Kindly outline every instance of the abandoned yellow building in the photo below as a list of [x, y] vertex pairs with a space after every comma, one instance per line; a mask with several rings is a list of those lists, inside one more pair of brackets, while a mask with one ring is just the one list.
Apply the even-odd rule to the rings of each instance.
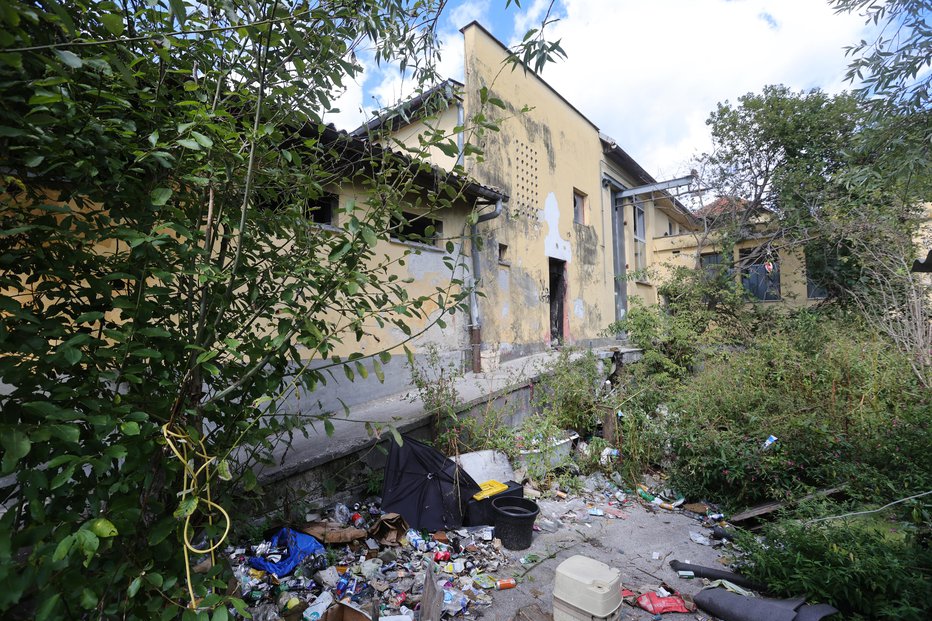
[[[616, 342], [604, 333], [609, 324], [624, 316], [631, 295], [655, 302], [657, 282], [651, 280], [649, 267], [656, 263], [654, 241], [660, 233], [678, 233], [696, 224], [688, 210], [663, 190], [676, 183], [658, 183], [629, 155], [541, 77], [520, 67], [510, 70], [508, 49], [475, 21], [462, 29], [465, 47], [465, 82], [447, 81], [357, 130], [355, 134], [403, 148], [416, 148], [425, 131], [449, 135], [457, 150], [432, 149], [426, 155], [437, 165], [449, 169], [458, 164], [481, 185], [499, 189], [509, 199], [498, 209], [485, 211], [472, 232], [482, 243], [468, 246], [470, 277], [481, 291], [470, 327], [470, 351], [462, 353], [475, 370], [562, 344], [591, 346]], [[498, 131], [473, 131], [469, 121], [479, 114]]]

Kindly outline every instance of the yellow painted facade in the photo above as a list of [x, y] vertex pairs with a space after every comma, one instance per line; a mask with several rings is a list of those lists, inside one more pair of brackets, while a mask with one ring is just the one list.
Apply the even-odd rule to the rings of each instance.
[[[655, 263], [652, 242], [656, 232], [679, 231], [690, 224], [690, 216], [666, 195], [658, 192], [656, 201], [637, 196], [616, 209], [617, 192], [655, 181], [568, 101], [534, 73], [507, 65], [508, 50], [476, 22], [463, 29], [465, 52], [465, 85], [444, 111], [391, 130], [393, 140], [408, 146], [418, 145], [418, 134], [429, 127], [481, 149], [482, 156], [460, 159], [468, 175], [510, 197], [500, 217], [479, 224], [479, 271], [481, 347], [485, 364], [538, 351], [557, 343], [587, 344], [605, 339], [605, 328], [624, 314], [628, 297], [639, 296], [650, 302], [656, 301], [656, 281], [628, 277], [641, 266]], [[480, 112], [499, 127], [499, 131], [471, 132], [469, 120]], [[431, 162], [448, 168], [459, 158], [432, 152]], [[480, 92], [503, 103], [503, 108], [484, 103]], [[465, 117], [467, 126], [461, 138], [454, 133]], [[635, 202], [643, 214], [636, 225]]]
[[[655, 237], [653, 244], [657, 278], [661, 282], [669, 277], [672, 271], [679, 266], [697, 270], [700, 266], [700, 255], [722, 253], [721, 245], [712, 241], [699, 245], [700, 237], [690, 232], [673, 236]], [[805, 260], [801, 249], [779, 249], [772, 258], [779, 271], [779, 284], [780, 298], [775, 300], [759, 300], [755, 303], [778, 307], [793, 308], [812, 306], [822, 302], [823, 297], [809, 297], [805, 267]], [[733, 256], [729, 259], [735, 263], [739, 260], [741, 251], [755, 249], [761, 243], [752, 239], [748, 239], [739, 242], [733, 246]]]

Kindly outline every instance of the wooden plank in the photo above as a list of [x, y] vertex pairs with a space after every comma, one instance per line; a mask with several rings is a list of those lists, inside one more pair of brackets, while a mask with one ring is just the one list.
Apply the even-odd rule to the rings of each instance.
[[819, 497], [830, 496], [837, 494], [845, 489], [845, 485], [816, 491], [803, 497], [799, 500], [787, 502], [770, 502], [755, 506], [728, 518], [728, 522], [737, 523], [745, 521], [771, 513], [777, 510]]

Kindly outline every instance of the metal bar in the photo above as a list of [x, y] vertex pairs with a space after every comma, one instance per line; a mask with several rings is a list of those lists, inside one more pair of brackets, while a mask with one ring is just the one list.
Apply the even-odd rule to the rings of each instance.
[[669, 180], [631, 188], [623, 191], [618, 194], [616, 201], [626, 198], [655, 191], [659, 191], [690, 184], [695, 180], [694, 175], [689, 175], [685, 177]]

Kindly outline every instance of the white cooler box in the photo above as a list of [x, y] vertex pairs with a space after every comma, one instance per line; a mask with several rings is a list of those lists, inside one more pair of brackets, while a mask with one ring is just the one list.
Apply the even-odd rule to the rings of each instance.
[[617, 621], [621, 616], [621, 607], [622, 603], [620, 571], [601, 562], [581, 555], [576, 555], [565, 560], [556, 569], [553, 594], [554, 614], [554, 621]]

